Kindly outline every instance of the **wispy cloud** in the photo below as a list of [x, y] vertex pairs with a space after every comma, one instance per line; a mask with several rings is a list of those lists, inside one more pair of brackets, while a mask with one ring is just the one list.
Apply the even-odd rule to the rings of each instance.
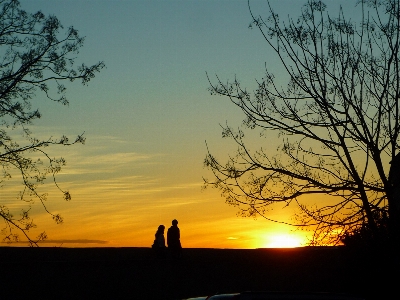
[[111, 193], [115, 195], [116, 191], [120, 197], [128, 196], [130, 197], [144, 195], [142, 196], [147, 196], [151, 194], [158, 194], [163, 193], [168, 198], [167, 193], [175, 193], [179, 191], [185, 191], [195, 189], [200, 191], [202, 182], [179, 183], [179, 184], [162, 181], [162, 178], [156, 178], [148, 176], [142, 176], [128, 175], [126, 176], [111, 177], [102, 179], [93, 179], [89, 181], [84, 180], [88, 178], [82, 178], [82, 180], [75, 179], [74, 181], [70, 181], [64, 182], [63, 186], [68, 186], [75, 194], [88, 195], [96, 195], [109, 197]]
[[109, 241], [100, 240], [82, 239], [62, 239], [58, 240], [46, 240], [38, 242], [41, 244], [43, 243], [52, 244], [107, 244], [108, 242]]
[[163, 156], [163, 154], [149, 154], [133, 152], [94, 153], [91, 150], [90, 153], [82, 151], [82, 152], [71, 153], [67, 156], [67, 166], [59, 175], [89, 174], [110, 173], [116, 172], [117, 170], [121, 172], [125, 169], [130, 168], [137, 167], [144, 164], [149, 165], [159, 164], [159, 158]]

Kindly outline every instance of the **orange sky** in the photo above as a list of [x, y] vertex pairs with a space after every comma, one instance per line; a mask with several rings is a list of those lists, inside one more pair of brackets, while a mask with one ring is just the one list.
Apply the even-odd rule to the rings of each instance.
[[[267, 221], [260, 217], [255, 220], [236, 216], [237, 209], [224, 203], [217, 190], [210, 189], [201, 190], [201, 181], [172, 185], [161, 182], [151, 182], [128, 174], [124, 177], [94, 180], [80, 183], [63, 181], [64, 176], [72, 178], [85, 171], [89, 162], [79, 164], [77, 156], [83, 156], [90, 145], [73, 147], [75, 153], [69, 163], [73, 167], [66, 167], [63, 174], [58, 177], [62, 186], [68, 187], [73, 197], [70, 202], [64, 202], [60, 193], [52, 188], [49, 194], [48, 208], [54, 212], [59, 212], [64, 218], [64, 223], [59, 225], [54, 224], [49, 215], [45, 214], [38, 203], [33, 204], [32, 213], [39, 228], [32, 231], [32, 237], [44, 229], [50, 238], [43, 246], [80, 247], [148, 247], [152, 244], [157, 226], [163, 224], [168, 228], [174, 218], [178, 219], [181, 232], [181, 240], [183, 247], [218, 248], [248, 248], [301, 246], [305, 244], [305, 232], [296, 230], [290, 226], [277, 224]], [[277, 209], [267, 216], [279, 219], [287, 219], [291, 209]], [[115, 165], [121, 163], [121, 157], [117, 156], [119, 161], [110, 162]], [[43, 190], [49, 191], [50, 183], [43, 186]], [[86, 167], [79, 168], [81, 164]]]

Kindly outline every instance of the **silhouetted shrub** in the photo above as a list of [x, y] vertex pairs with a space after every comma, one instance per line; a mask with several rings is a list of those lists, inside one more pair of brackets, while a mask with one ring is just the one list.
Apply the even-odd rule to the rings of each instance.
[[374, 214], [375, 224], [375, 228], [372, 228], [366, 223], [359, 227], [345, 234], [342, 239], [343, 244], [348, 247], [355, 248], [363, 248], [374, 249], [385, 248], [390, 245], [391, 241], [389, 230], [389, 219], [388, 215], [386, 211], [375, 211]]

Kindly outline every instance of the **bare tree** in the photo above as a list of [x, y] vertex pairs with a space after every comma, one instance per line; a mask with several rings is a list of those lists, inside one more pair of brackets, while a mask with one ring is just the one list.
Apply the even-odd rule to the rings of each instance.
[[[56, 181], [55, 176], [65, 164], [65, 160], [61, 158], [53, 158], [48, 154], [46, 147], [53, 144], [64, 145], [82, 143], [86, 140], [81, 134], [71, 142], [65, 135], [57, 139], [51, 137], [45, 140], [34, 137], [28, 127], [36, 119], [40, 118], [41, 114], [38, 109], [34, 107], [32, 102], [37, 93], [52, 101], [67, 105], [68, 101], [65, 95], [66, 87], [62, 82], [80, 80], [85, 85], [104, 67], [104, 63], [100, 62], [90, 66], [83, 64], [76, 66], [75, 57], [83, 44], [84, 40], [73, 27], [69, 27], [64, 34], [59, 33], [64, 28], [55, 16], [46, 16], [40, 12], [32, 14], [21, 9], [18, 0], [0, 0], [0, 143], [0, 164], [2, 168], [2, 178], [0, 182], [3, 186], [13, 177], [21, 178], [22, 188], [16, 198], [29, 204], [26, 208], [21, 201], [21, 215], [16, 217], [4, 203], [9, 194], [2, 196], [3, 203], [0, 207], [0, 217], [6, 222], [2, 232], [5, 236], [4, 240], [11, 242], [19, 239], [18, 232], [22, 232], [31, 244], [35, 245], [37, 241], [47, 237], [44, 231], [35, 240], [29, 236], [29, 230], [35, 226], [29, 213], [30, 209], [29, 205], [36, 200], [40, 201], [45, 211], [50, 214], [57, 223], [61, 223], [63, 219], [60, 215], [51, 213], [46, 206], [46, 194], [40, 194], [37, 188], [50, 176], [59, 190], [63, 193], [65, 201], [71, 199], [70, 193], [60, 188]], [[17, 131], [22, 132], [22, 136], [16, 138]]]
[[[252, 21], [250, 26], [259, 30], [269, 47], [274, 51], [289, 79], [287, 86], [283, 87], [266, 66], [266, 75], [257, 84], [256, 90], [250, 93], [236, 80], [224, 84], [217, 76], [217, 83], [213, 84], [210, 79], [210, 93], [227, 97], [245, 113], [244, 126], [253, 130], [260, 130], [260, 148], [256, 151], [246, 144], [245, 130], [224, 126], [223, 135], [232, 139], [238, 146], [238, 152], [225, 163], [220, 163], [209, 151], [204, 163], [214, 174], [212, 181], [205, 179], [205, 184], [220, 188], [228, 203], [238, 206], [242, 214], [250, 216], [259, 214], [268, 219], [268, 208], [279, 203], [298, 207], [298, 211], [291, 225], [304, 226], [313, 229], [314, 235], [311, 244], [338, 244], [345, 236], [363, 229], [373, 232], [378, 228], [389, 227], [393, 236], [398, 238], [400, 225], [400, 198], [395, 196], [396, 186], [400, 186], [399, 168], [393, 168], [389, 179], [390, 161], [394, 162], [398, 148], [400, 127], [399, 120], [400, 70], [400, 5], [399, 0], [361, 0], [353, 3], [360, 13], [357, 21], [351, 22], [342, 6], [337, 15], [331, 17], [324, 2], [310, 0], [302, 8], [299, 18], [282, 21], [269, 4], [270, 16], [266, 19], [253, 13], [249, 4]], [[267, 152], [263, 146], [275, 131], [283, 140], [282, 146], [274, 153]]]

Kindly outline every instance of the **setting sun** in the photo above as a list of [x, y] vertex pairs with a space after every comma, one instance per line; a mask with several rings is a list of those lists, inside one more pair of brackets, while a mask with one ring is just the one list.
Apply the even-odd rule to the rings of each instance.
[[269, 236], [266, 238], [266, 242], [264, 247], [269, 248], [291, 248], [304, 246], [306, 243], [304, 239], [302, 237], [294, 235], [286, 234], [277, 234], [275, 235]]

